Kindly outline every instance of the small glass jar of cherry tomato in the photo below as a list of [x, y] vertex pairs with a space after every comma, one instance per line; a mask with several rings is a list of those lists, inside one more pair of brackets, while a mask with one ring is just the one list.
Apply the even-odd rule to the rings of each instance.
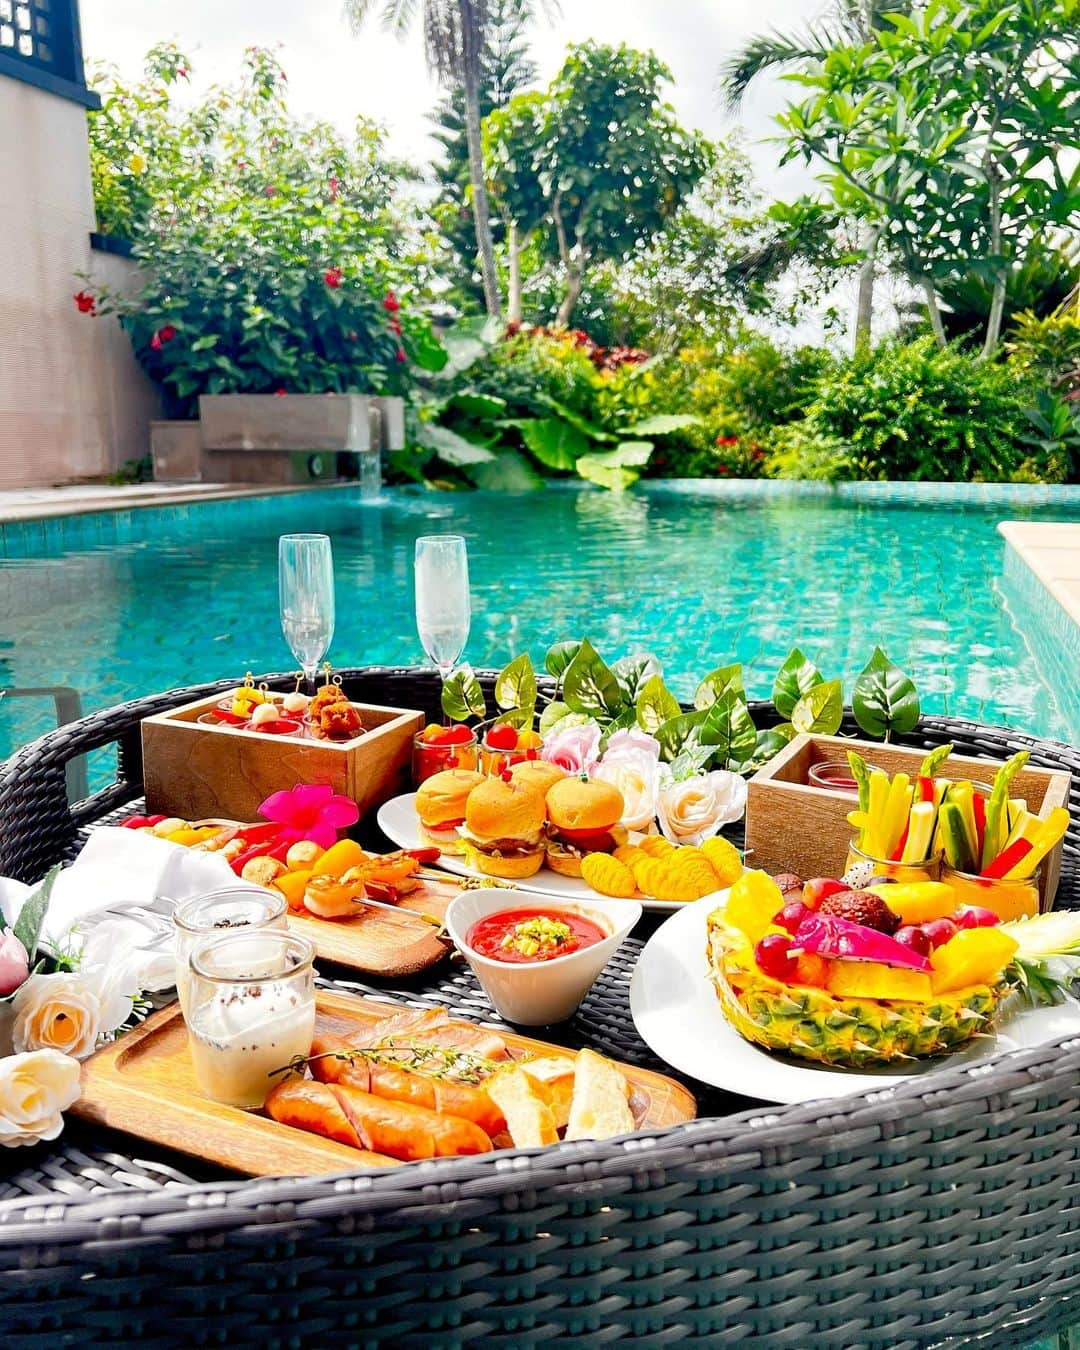
[[431, 723], [413, 738], [412, 768], [414, 785], [418, 786], [432, 775], [448, 769], [459, 769], [477, 770], [479, 751], [476, 734], [471, 728], [463, 724], [452, 724], [447, 726]]
[[542, 741], [538, 733], [530, 729], [519, 730], [507, 723], [497, 723], [488, 729], [482, 744], [480, 771], [489, 777], [504, 773], [514, 765], [526, 760], [538, 758]]

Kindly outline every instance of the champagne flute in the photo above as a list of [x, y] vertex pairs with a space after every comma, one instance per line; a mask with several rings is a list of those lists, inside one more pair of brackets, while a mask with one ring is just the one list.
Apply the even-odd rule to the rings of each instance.
[[279, 540], [279, 606], [282, 631], [295, 658], [301, 666], [311, 693], [319, 664], [331, 644], [335, 623], [335, 601], [332, 551], [330, 537], [320, 534], [295, 534], [281, 536]]
[[463, 537], [455, 535], [436, 535], [417, 538], [415, 548], [415, 597], [417, 628], [424, 650], [437, 667], [444, 682], [461, 656], [469, 634], [471, 614], [466, 543]]

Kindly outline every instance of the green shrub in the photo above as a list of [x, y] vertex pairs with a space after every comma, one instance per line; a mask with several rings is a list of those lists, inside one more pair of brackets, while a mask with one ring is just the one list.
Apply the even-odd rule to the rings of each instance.
[[1055, 467], [1031, 452], [1023, 438], [1030, 429], [1024, 414], [1035, 398], [1032, 377], [1007, 365], [980, 362], [954, 348], [939, 350], [929, 336], [906, 345], [887, 343], [849, 362], [820, 382], [817, 397], [809, 409], [801, 435], [781, 437], [770, 446], [769, 471], [776, 476], [907, 480], [1010, 481], [1018, 474], [1055, 478]]
[[1040, 317], [1029, 310], [1015, 316], [1006, 346], [1011, 364], [1021, 371], [1031, 371], [1042, 375], [1057, 392], [1080, 397], [1080, 310], [1075, 303], [1068, 307], [1062, 306], [1048, 316]]

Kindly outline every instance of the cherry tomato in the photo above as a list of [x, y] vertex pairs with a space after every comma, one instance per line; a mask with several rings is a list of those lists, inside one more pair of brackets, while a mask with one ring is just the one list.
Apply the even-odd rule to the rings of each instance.
[[489, 731], [486, 740], [487, 744], [490, 748], [502, 751], [514, 750], [518, 742], [518, 734], [515, 728], [507, 723], [494, 725]]
[[446, 743], [455, 744], [468, 744], [472, 741], [474, 733], [471, 728], [464, 724], [455, 724], [449, 728], [449, 732], [446, 738]]

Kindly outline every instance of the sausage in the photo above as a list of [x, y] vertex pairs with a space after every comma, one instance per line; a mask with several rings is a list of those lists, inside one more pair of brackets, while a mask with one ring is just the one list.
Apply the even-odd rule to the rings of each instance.
[[357, 1132], [343, 1108], [330, 1089], [321, 1083], [298, 1079], [287, 1079], [275, 1085], [266, 1098], [264, 1108], [270, 1117], [280, 1123], [322, 1135], [333, 1140], [359, 1148], [363, 1146]]
[[459, 1117], [442, 1115], [427, 1108], [381, 1098], [340, 1081], [329, 1088], [339, 1102], [358, 1136], [368, 1148], [407, 1161], [426, 1158], [483, 1153], [492, 1150], [491, 1139], [478, 1125]]
[[347, 1052], [351, 1046], [345, 1039], [330, 1035], [319, 1035], [313, 1041], [312, 1054], [328, 1056], [311, 1061], [311, 1070], [316, 1078], [327, 1083], [345, 1083], [380, 1097], [408, 1103], [474, 1122], [491, 1138], [503, 1131], [507, 1124], [502, 1113], [483, 1088], [433, 1077], [396, 1065], [367, 1061], [359, 1054], [352, 1060], [333, 1057], [335, 1052]]

